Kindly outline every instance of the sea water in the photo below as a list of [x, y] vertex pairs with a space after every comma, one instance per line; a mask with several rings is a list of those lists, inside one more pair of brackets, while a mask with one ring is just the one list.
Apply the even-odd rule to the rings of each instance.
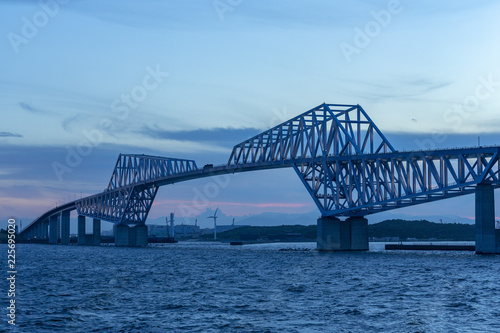
[[[24, 332], [500, 332], [500, 256], [476, 255], [472, 252], [449, 252], [385, 251], [382, 244], [370, 244], [370, 252], [326, 253], [314, 251], [315, 243], [282, 243], [235, 246], [221, 243], [199, 243], [182, 242], [175, 244], [157, 244], [142, 248], [133, 248], [21, 244], [16, 246], [16, 327], [7, 324], [7, 282], [2, 283], [3, 331]], [[1, 250], [7, 258], [7, 245], [1, 245]]]

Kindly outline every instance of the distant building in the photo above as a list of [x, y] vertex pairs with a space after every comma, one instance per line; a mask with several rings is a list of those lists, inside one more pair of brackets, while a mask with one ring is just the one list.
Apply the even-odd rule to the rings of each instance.
[[167, 226], [151, 225], [149, 225], [148, 228], [148, 232], [150, 237], [167, 237], [167, 230], [168, 230]]
[[189, 238], [198, 237], [201, 233], [201, 231], [199, 227], [194, 225], [186, 225], [183, 224], [179, 225], [175, 225], [174, 228], [175, 237], [180, 238]]

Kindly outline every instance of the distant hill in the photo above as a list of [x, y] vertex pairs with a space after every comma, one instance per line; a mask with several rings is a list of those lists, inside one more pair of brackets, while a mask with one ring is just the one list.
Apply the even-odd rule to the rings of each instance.
[[432, 239], [462, 241], [473, 241], [475, 238], [475, 226], [470, 224], [446, 223], [437, 223], [421, 220], [406, 221], [406, 220], [395, 219], [385, 221], [375, 224], [369, 226], [369, 237], [399, 237], [401, 241], [409, 238], [426, 239]]
[[[474, 225], [453, 223], [453, 224], [436, 223], [423, 220], [415, 220], [411, 221], [394, 219], [381, 222], [376, 224], [368, 225], [368, 235], [370, 238], [397, 237], [401, 240], [413, 239], [426, 240], [432, 239], [439, 240], [462, 241], [473, 241], [475, 238], [475, 232]], [[305, 225], [283, 225], [281, 226], [252, 226], [239, 228], [220, 233], [217, 236], [219, 240], [227, 241], [236, 240], [244, 241], [262, 239], [286, 241], [286, 240], [295, 241], [315, 241], [317, 230], [316, 225], [303, 226]], [[204, 234], [203, 238], [209, 239], [214, 236]]]
[[[234, 218], [236, 224], [256, 226], [271, 226], [294, 225], [310, 225], [315, 224], [320, 215], [319, 211], [315, 210], [307, 213], [297, 213], [291, 214], [267, 212], [248, 216], [233, 216], [229, 214], [225, 214], [223, 208], [218, 210], [218, 216], [217, 223], [221, 225], [230, 225]], [[452, 215], [427, 215], [415, 216], [391, 211], [387, 211], [367, 216], [369, 224], [373, 224], [395, 219], [408, 220], [420, 219], [433, 222], [474, 224], [475, 220]], [[211, 209], [207, 209], [201, 212], [195, 217], [187, 218], [175, 216], [176, 224], [189, 224], [194, 225], [196, 219], [200, 228], [213, 228], [213, 220], [206, 218], [213, 215], [215, 211]], [[165, 217], [159, 217], [157, 218], [148, 218], [147, 224], [165, 225]]]
[[[220, 240], [224, 240], [228, 241], [232, 240], [251, 241], [261, 239], [281, 241], [312, 241], [316, 240], [316, 225], [305, 226], [303, 225], [285, 225], [281, 226], [252, 226], [242, 227], [230, 230], [217, 234], [217, 238]], [[213, 237], [213, 235], [204, 235], [203, 238], [209, 239]]]

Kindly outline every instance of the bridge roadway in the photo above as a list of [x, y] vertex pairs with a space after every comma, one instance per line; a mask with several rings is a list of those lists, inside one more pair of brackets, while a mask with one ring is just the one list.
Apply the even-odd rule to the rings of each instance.
[[[476, 253], [500, 253], [500, 236], [494, 225], [494, 188], [500, 187], [500, 147], [486, 147], [417, 151], [396, 151], [359, 105], [324, 104], [235, 146], [227, 165], [197, 167], [195, 161], [143, 155], [120, 155], [107, 189], [101, 193], [70, 202], [44, 213], [21, 232], [23, 238], [48, 238], [50, 243], [56, 243], [59, 236], [62, 244], [69, 244], [69, 212], [76, 209], [78, 213], [78, 243], [83, 244], [99, 244], [101, 219], [116, 224], [115, 245], [131, 246], [147, 244], [147, 229], [145, 222], [159, 187], [184, 181], [226, 174], [290, 167], [294, 169], [323, 216], [318, 221], [318, 250], [368, 250], [368, 240], [366, 215], [407, 206], [469, 194], [476, 193]], [[85, 217], [94, 218], [93, 237], [85, 236]], [[340, 216], [348, 217], [343, 222]]]

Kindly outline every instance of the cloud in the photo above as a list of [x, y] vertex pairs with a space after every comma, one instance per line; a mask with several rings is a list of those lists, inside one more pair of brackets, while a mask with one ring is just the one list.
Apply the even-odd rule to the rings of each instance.
[[211, 201], [208, 203], [204, 203], [202, 202], [197, 205], [193, 204], [193, 200], [186, 200], [168, 199], [163, 200], [156, 200], [153, 205], [178, 205], [199, 206], [203, 207], [218, 206], [239, 206], [261, 208], [296, 208], [311, 207], [315, 204], [311, 202], [298, 202], [293, 203], [285, 202], [267, 202], [263, 203], [259, 202], [255, 203], [246, 202], [228, 201]]
[[103, 2], [94, 0], [74, 3], [68, 10], [74, 11], [108, 23], [129, 27], [144, 29], [145, 28], [157, 28], [162, 26], [170, 28], [196, 29], [203, 25], [203, 17], [206, 16], [205, 10], [211, 6], [201, 1], [180, 4], [171, 3], [167, 1], [149, 1], [147, 7], [141, 3], [129, 1], [124, 4], [123, 1], [113, 1]]
[[55, 114], [55, 112], [45, 110], [35, 107], [28, 103], [24, 102], [20, 102], [19, 105], [22, 109], [31, 113], [42, 114]]
[[444, 88], [455, 83], [451, 81], [435, 80], [428, 78], [410, 79], [394, 81], [382, 80], [373, 81], [365, 79], [348, 79], [343, 79], [344, 86], [338, 88], [345, 90], [353, 89], [355, 87], [364, 91], [364, 97], [371, 101], [378, 101], [386, 99], [400, 99], [405, 100], [417, 97], [421, 99], [428, 93]]
[[62, 124], [63, 129], [68, 132], [72, 132], [72, 127], [73, 123], [81, 121], [84, 117], [83, 116], [79, 114], [76, 114], [63, 120], [61, 126]]
[[23, 135], [15, 133], [7, 132], [0, 132], [0, 137], [15, 137], [22, 138], [23, 136]]
[[171, 131], [163, 130], [158, 128], [144, 127], [140, 133], [141, 134], [154, 139], [167, 140], [189, 141], [221, 144], [225, 146], [233, 146], [262, 132], [262, 130], [253, 128], [223, 128], [203, 129], [179, 131]]
[[445, 87], [450, 85], [454, 82], [450, 81], [434, 81], [426, 79], [418, 79], [413, 81], [409, 82], [411, 86], [412, 85], [416, 87], [420, 88], [422, 93], [427, 92]]

